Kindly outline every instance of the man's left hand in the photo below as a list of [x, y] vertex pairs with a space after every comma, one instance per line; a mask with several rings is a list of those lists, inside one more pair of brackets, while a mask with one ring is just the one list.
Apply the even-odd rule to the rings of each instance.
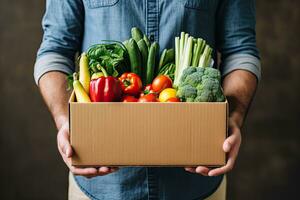
[[228, 160], [226, 165], [222, 167], [213, 169], [208, 168], [203, 166], [193, 167], [186, 167], [185, 170], [192, 173], [196, 173], [201, 174], [205, 176], [216, 176], [227, 173], [233, 169], [239, 150], [241, 142], [241, 132], [237, 122], [234, 119], [230, 118], [229, 121], [229, 137], [225, 140], [223, 144], [223, 148], [224, 152], [228, 154]]

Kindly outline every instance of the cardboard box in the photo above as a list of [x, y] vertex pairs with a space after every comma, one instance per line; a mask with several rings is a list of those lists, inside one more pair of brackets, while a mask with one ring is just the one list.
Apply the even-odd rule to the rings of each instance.
[[222, 146], [227, 134], [228, 102], [216, 103], [112, 103], [77, 103], [73, 93], [69, 101], [71, 144], [76, 154], [72, 158], [72, 165], [77, 166], [188, 166], [195, 166], [199, 165], [212, 166], [221, 166], [225, 164], [226, 160], [226, 156], [222, 149]]

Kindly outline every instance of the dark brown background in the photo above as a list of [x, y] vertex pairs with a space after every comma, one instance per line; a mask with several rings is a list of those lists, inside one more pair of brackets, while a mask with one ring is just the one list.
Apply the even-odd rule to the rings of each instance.
[[[300, 102], [300, 66], [299, 43], [300, 31], [300, 0], [257, 0], [257, 29], [258, 45], [261, 51], [263, 76], [260, 86], [243, 133], [243, 143], [238, 161], [235, 169], [229, 176], [228, 199], [233, 200], [297, 199], [295, 194], [299, 193], [300, 167], [300, 130], [299, 126]], [[40, 42], [42, 34], [40, 22], [45, 6], [45, 1], [29, 0], [24, 1], [12, 0], [0, 0], [0, 103], [1, 107], [0, 124], [0, 153], [1, 157], [0, 174], [0, 198], [8, 200], [39, 199], [47, 200], [60, 199], [67, 199], [67, 170], [59, 156], [56, 147], [56, 131], [49, 114], [43, 102], [33, 81], [33, 66], [35, 58], [35, 54]]]

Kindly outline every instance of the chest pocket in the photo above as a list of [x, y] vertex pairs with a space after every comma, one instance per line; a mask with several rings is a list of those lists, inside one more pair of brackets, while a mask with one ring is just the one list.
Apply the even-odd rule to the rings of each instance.
[[90, 7], [91, 9], [93, 8], [106, 7], [113, 6], [119, 2], [119, 0], [85, 0], [89, 9]]
[[200, 10], [207, 10], [209, 7], [210, 1], [212, 0], [185, 0], [185, 8]]

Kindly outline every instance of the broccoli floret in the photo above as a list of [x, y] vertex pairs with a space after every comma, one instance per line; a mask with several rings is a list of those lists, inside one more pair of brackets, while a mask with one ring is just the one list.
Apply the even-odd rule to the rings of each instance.
[[217, 101], [219, 102], [225, 100], [223, 93], [221, 89], [220, 82], [221, 76], [219, 70], [211, 68], [193, 67], [189, 67], [184, 70], [180, 83], [178, 87], [177, 96], [182, 100], [188, 102], [213, 102]]
[[221, 89], [220, 87], [216, 94], [216, 102], [224, 102], [225, 100], [225, 96], [224, 98], [223, 91]]
[[186, 85], [182, 87], [180, 87], [178, 88], [177, 95], [179, 98], [184, 100], [185, 102], [188, 98], [190, 102], [192, 100], [197, 96], [197, 89], [193, 87], [190, 85]]
[[216, 101], [217, 97], [217, 93], [220, 89], [220, 85], [218, 80], [217, 79], [207, 78], [202, 81], [202, 84], [198, 85], [196, 89], [197, 89], [197, 97], [199, 97], [195, 99], [195, 101], [200, 102], [212, 102]]
[[195, 67], [188, 67], [185, 69], [184, 70], [181, 77], [180, 81], [181, 83], [185, 82], [186, 77], [191, 74], [197, 71], [197, 68]]
[[221, 79], [221, 75], [219, 70], [213, 68], [207, 67], [209, 68], [205, 68], [204, 75], [209, 76], [207, 77], [213, 78], [219, 80]]
[[197, 67], [197, 72], [201, 72], [204, 73], [206, 68], [202, 67]]
[[186, 102], [194, 102], [194, 98], [188, 98], [187, 97]]
[[194, 73], [187, 75], [187, 76], [184, 82], [185, 85], [190, 85], [194, 87], [198, 87], [196, 86], [201, 83], [203, 74], [202, 72], [194, 72]]
[[197, 93], [197, 96], [194, 101], [197, 102], [213, 102], [214, 100], [214, 96], [212, 92], [208, 90], [203, 90], [200, 94], [199, 92], [199, 96]]

